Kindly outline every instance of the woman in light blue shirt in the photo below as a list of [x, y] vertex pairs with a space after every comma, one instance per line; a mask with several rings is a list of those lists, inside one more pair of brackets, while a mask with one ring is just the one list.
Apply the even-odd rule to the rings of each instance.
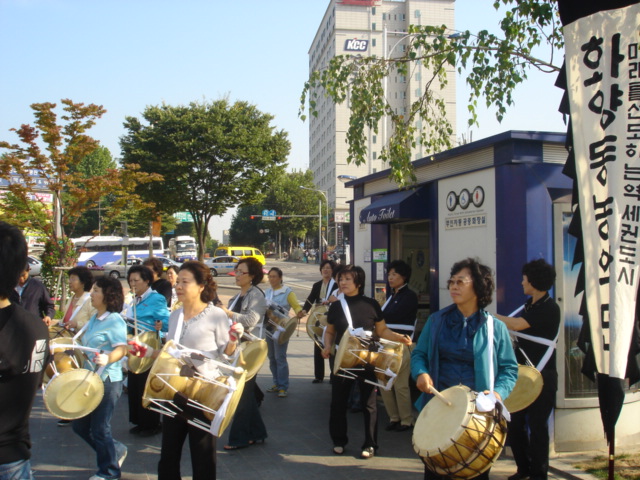
[[120, 467], [127, 453], [126, 446], [112, 438], [110, 422], [117, 402], [121, 394], [123, 377], [120, 361], [127, 353], [127, 342], [126, 325], [120, 313], [124, 300], [122, 285], [117, 279], [103, 277], [96, 280], [91, 293], [91, 302], [96, 312], [90, 319], [80, 339], [82, 346], [98, 349], [100, 353], [92, 354], [83, 367], [92, 370], [103, 367], [100, 376], [104, 384], [104, 396], [97, 408], [90, 414], [73, 422], [73, 431], [86, 441], [96, 452], [98, 472], [88, 480], [115, 479], [122, 477]]

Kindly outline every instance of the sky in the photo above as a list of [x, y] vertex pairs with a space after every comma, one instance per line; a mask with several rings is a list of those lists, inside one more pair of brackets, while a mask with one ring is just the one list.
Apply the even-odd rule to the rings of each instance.
[[[288, 132], [292, 147], [288, 162], [290, 169], [308, 169], [308, 125], [298, 118], [299, 99], [308, 73], [308, 51], [330, 0], [277, 0], [270, 2], [255, 0], [236, 1], [204, 0], [0, 0], [0, 139], [12, 142], [17, 139], [9, 129], [34, 120], [29, 104], [37, 102], [55, 102], [68, 97], [74, 101], [103, 105], [107, 112], [89, 133], [120, 158], [119, 138], [125, 133], [122, 125], [126, 116], [140, 117], [146, 106], [163, 104], [179, 105], [228, 97], [230, 101], [243, 100], [274, 116], [273, 125]], [[483, 109], [479, 116], [480, 127], [467, 128], [467, 92], [463, 75], [458, 80], [457, 105], [457, 133], [476, 140], [508, 130], [566, 131], [562, 116], [557, 111], [562, 92], [553, 86], [556, 74], [531, 74], [528, 82], [516, 92], [514, 106], [500, 124], [495, 118], [495, 111]], [[499, 17], [492, 8], [493, 0], [456, 0], [456, 30], [495, 30]], [[210, 227], [213, 238], [222, 241], [222, 230], [229, 228], [232, 215], [231, 211], [225, 216], [215, 218]]]

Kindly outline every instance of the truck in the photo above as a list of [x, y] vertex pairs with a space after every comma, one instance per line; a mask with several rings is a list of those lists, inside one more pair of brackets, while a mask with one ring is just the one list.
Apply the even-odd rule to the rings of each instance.
[[197, 259], [197, 250], [195, 238], [190, 236], [177, 236], [170, 239], [168, 244], [170, 256], [171, 259], [179, 262], [183, 262], [187, 260], [193, 260]]

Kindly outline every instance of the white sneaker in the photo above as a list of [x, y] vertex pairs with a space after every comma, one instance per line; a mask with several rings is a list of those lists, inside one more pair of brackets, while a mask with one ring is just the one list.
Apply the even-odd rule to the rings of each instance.
[[125, 445], [118, 441], [114, 441], [115, 448], [116, 452], [116, 457], [118, 460], [118, 464], [121, 468], [126, 458], [128, 453], [128, 449]]
[[90, 477], [89, 480], [107, 480], [107, 479], [98, 475], [94, 475]]

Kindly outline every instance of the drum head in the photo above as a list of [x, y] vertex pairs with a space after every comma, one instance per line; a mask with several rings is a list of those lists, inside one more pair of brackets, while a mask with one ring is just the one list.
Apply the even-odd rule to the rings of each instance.
[[224, 419], [222, 421], [217, 432], [213, 432], [214, 436], [218, 437], [223, 434], [226, 428], [227, 428], [231, 421], [235, 412], [244, 388], [245, 382], [247, 378], [247, 372], [243, 371], [242, 373], [233, 375], [236, 383], [236, 390], [231, 394], [231, 398], [227, 406]]
[[511, 393], [504, 402], [504, 404], [509, 412], [517, 412], [526, 408], [532, 404], [537, 399], [541, 392], [543, 385], [543, 379], [541, 373], [533, 367], [519, 364], [517, 381]]
[[[132, 373], [137, 374], [143, 373], [150, 369], [153, 364], [155, 359], [151, 357], [146, 358], [142, 357], [137, 357], [130, 354], [128, 356], [128, 368]], [[160, 349], [161, 345], [161, 340], [158, 332], [154, 331], [147, 331], [138, 334], [137, 338], [139, 341], [148, 345], [155, 350]]]
[[290, 338], [295, 331], [298, 324], [298, 318], [294, 316], [286, 320], [282, 326], [286, 330], [280, 334], [277, 342], [281, 345], [289, 341]]
[[335, 354], [334, 367], [334, 375], [338, 375], [341, 368], [352, 368], [358, 365], [364, 365], [369, 358], [374, 359], [378, 356], [367, 351], [362, 345], [358, 337], [352, 336], [347, 328], [344, 333]]
[[142, 401], [143, 407], [148, 408], [152, 399], [163, 399], [170, 400], [174, 398], [176, 391], [186, 393], [188, 386], [189, 378], [180, 376], [180, 371], [184, 363], [181, 359], [176, 359], [167, 352], [168, 348], [175, 347], [174, 342], [170, 339], [165, 345], [157, 357], [152, 365], [150, 373], [146, 381]]
[[453, 445], [453, 441], [461, 436], [468, 421], [475, 409], [475, 395], [467, 386], [455, 386], [440, 392], [444, 397], [451, 402], [450, 406], [446, 404], [437, 397], [432, 398], [422, 410], [416, 422], [413, 433], [413, 444], [415, 452], [422, 457], [429, 457], [447, 449]]
[[49, 326], [49, 339], [52, 340], [54, 339], [72, 337], [71, 332], [59, 324]]
[[246, 380], [253, 378], [259, 371], [267, 357], [268, 349], [265, 339], [261, 339], [242, 343], [240, 345], [241, 350], [238, 365], [245, 369], [247, 371]]
[[44, 397], [45, 406], [49, 412], [60, 419], [73, 420], [84, 417], [97, 408], [104, 395], [104, 384], [98, 375], [90, 370], [82, 369], [75, 369], [54, 377], [45, 388]]
[[328, 306], [321, 304], [314, 304], [310, 311], [306, 322], [316, 326], [327, 326], [328, 324], [327, 318]]

